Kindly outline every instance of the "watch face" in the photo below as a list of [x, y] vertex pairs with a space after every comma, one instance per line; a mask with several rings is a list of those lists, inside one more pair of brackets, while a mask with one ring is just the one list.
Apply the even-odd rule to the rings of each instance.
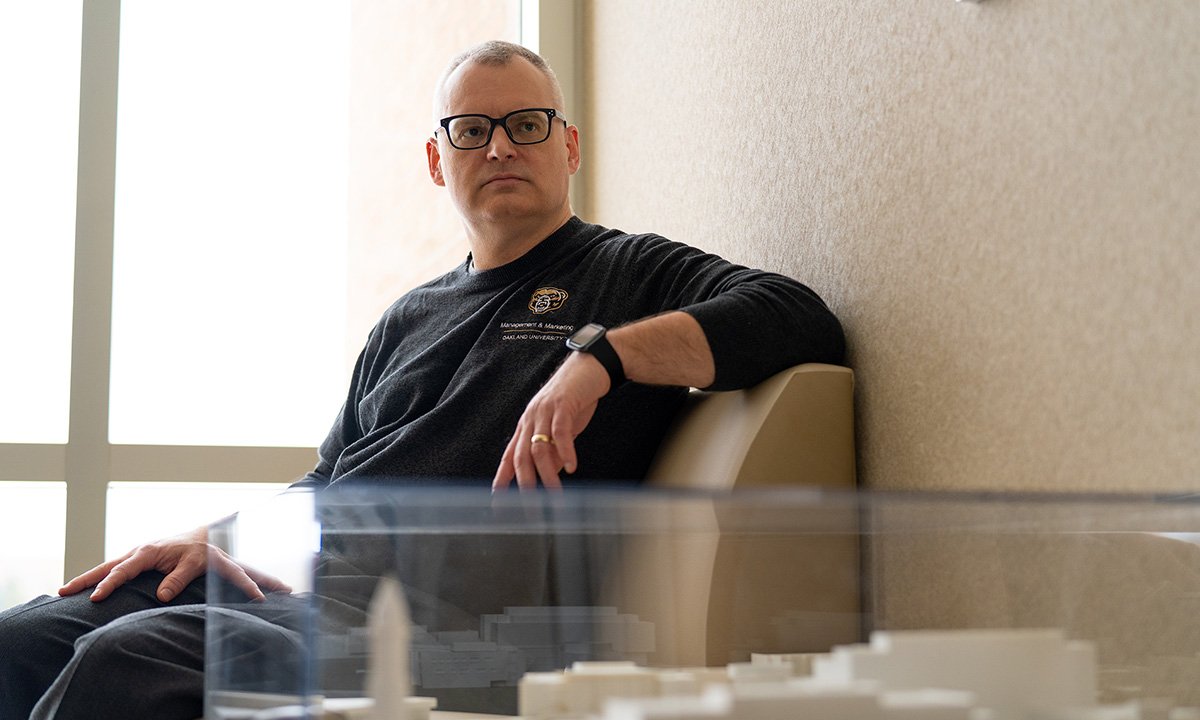
[[581, 350], [585, 349], [606, 332], [604, 327], [595, 323], [589, 323], [573, 333], [569, 340], [569, 344], [572, 349]]

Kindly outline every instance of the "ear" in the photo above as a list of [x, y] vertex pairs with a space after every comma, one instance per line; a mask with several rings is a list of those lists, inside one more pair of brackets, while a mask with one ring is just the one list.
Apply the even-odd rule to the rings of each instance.
[[578, 127], [571, 125], [566, 127], [566, 143], [568, 154], [568, 168], [571, 175], [575, 174], [579, 168], [581, 163]]
[[445, 186], [445, 182], [440, 164], [440, 155], [437, 143], [436, 137], [432, 137], [427, 140], [426, 147], [429, 169], [429, 173], [432, 181], [439, 186]]

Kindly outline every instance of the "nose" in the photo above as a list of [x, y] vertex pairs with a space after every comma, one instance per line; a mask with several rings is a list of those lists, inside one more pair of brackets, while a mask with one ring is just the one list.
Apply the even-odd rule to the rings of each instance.
[[516, 152], [516, 146], [510, 139], [507, 133], [503, 127], [498, 125], [493, 130], [491, 138], [488, 144], [487, 155], [488, 159], [509, 159], [515, 156]]

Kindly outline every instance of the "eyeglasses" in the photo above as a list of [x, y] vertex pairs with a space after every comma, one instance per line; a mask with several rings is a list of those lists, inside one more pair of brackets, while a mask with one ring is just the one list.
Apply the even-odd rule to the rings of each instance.
[[[497, 126], [502, 126], [510, 140], [517, 145], [529, 145], [541, 143], [547, 140], [551, 131], [551, 122], [557, 115], [557, 110], [546, 108], [528, 108], [514, 111], [500, 118], [495, 118], [480, 114], [469, 114], [446, 117], [440, 120], [440, 126], [446, 130], [446, 137], [454, 148], [465, 150], [483, 148], [491, 142], [493, 132]], [[566, 125], [566, 119], [559, 117], [563, 121]]]

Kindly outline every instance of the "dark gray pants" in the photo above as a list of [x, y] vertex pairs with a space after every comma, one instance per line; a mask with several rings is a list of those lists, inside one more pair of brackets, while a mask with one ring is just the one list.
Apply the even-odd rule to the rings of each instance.
[[[205, 626], [205, 577], [198, 578], [173, 600], [165, 605], [154, 594], [164, 575], [150, 571], [122, 586], [101, 603], [89, 601], [90, 590], [65, 598], [45, 596], [0, 613], [0, 720], [99, 720], [141, 718], [160, 720], [193, 720], [203, 714]], [[245, 612], [220, 609], [236, 621], [222, 624], [227, 627], [239, 626], [238, 636], [269, 657], [287, 657], [277, 651], [279, 643], [295, 645], [301, 642], [286, 620], [303, 605], [286, 596], [269, 596], [265, 602], [244, 604]], [[244, 615], [244, 624], [235, 620]]]

